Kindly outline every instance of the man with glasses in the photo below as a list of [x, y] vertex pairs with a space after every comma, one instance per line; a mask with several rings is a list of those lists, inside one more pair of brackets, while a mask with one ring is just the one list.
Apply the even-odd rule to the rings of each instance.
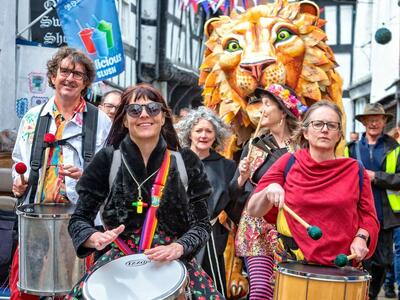
[[[71, 48], [64, 47], [57, 52], [52, 59], [47, 62], [47, 73], [49, 85], [55, 89], [55, 95], [45, 104], [31, 108], [22, 119], [12, 157], [15, 163], [22, 162], [29, 167], [25, 175], [25, 183], [21, 182], [21, 178], [14, 170], [13, 177], [13, 192], [15, 196], [21, 198], [20, 202], [29, 203], [77, 203], [78, 197], [74, 187], [81, 176], [85, 165], [89, 163], [93, 155], [103, 147], [111, 126], [109, 118], [101, 111], [91, 104], [86, 102], [83, 98], [95, 77], [95, 68], [93, 62], [81, 51]], [[18, 249], [14, 256], [10, 279], [11, 299], [39, 299], [36, 297], [21, 293], [17, 290], [18, 272]], [[53, 134], [56, 141], [50, 145], [43, 142], [44, 135], [48, 133]], [[43, 155], [45, 147], [50, 147], [47, 166], [43, 168], [44, 160]]]
[[[372, 279], [369, 292], [370, 299], [376, 299], [384, 281], [386, 272], [389, 268], [392, 262], [393, 254], [393, 233], [396, 248], [396, 252], [400, 252], [400, 231], [398, 231], [400, 223], [400, 196], [395, 191], [400, 191], [400, 169], [399, 158], [400, 148], [396, 140], [383, 132], [385, 126], [394, 116], [385, 112], [383, 106], [377, 102], [372, 104], [367, 104], [363, 114], [356, 115], [355, 119], [359, 121], [365, 126], [366, 130], [362, 135], [360, 140], [349, 143], [345, 150], [345, 154], [361, 161], [366, 169], [372, 186], [376, 211], [381, 226], [379, 234], [378, 245], [373, 257], [365, 262], [365, 266], [371, 275]], [[400, 259], [395, 259], [395, 272], [397, 277], [400, 276]]]
[[113, 121], [115, 117], [115, 115], [120, 105], [121, 101], [121, 96], [122, 92], [118, 90], [112, 90], [107, 92], [103, 95], [101, 103], [99, 106], [100, 110], [101, 110], [106, 113], [109, 118]]

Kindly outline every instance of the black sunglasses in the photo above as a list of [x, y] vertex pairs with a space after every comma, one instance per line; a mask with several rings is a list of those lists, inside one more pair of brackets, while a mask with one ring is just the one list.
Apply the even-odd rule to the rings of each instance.
[[144, 107], [147, 113], [150, 117], [154, 117], [158, 115], [163, 109], [162, 104], [157, 102], [149, 102], [151, 103], [143, 104], [138, 104], [136, 103], [127, 105], [126, 110], [127, 114], [132, 117], [136, 118], [140, 117]]

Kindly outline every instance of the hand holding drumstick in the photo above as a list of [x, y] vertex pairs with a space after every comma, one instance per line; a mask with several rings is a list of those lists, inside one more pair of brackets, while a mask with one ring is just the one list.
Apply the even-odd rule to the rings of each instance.
[[352, 254], [350, 255], [343, 254], [339, 254], [334, 260], [334, 264], [339, 267], [343, 267], [347, 265], [349, 261], [354, 259], [357, 261], [361, 261], [365, 258], [369, 251], [365, 240], [356, 236], [352, 243], [350, 247]]
[[25, 192], [28, 186], [27, 182], [24, 176], [24, 174], [27, 170], [27, 169], [26, 165], [22, 162], [18, 162], [15, 166], [15, 170], [20, 176], [16, 178], [14, 182], [13, 181], [12, 191], [15, 197], [21, 197]]
[[[250, 141], [249, 143], [247, 156], [243, 158], [240, 162], [238, 167], [239, 173], [240, 174], [237, 181], [238, 181], [238, 187], [242, 187], [249, 178], [251, 174], [250, 173], [250, 159], [253, 146], [252, 142]], [[261, 111], [261, 113], [256, 130], [253, 136], [253, 140], [257, 136], [261, 127], [262, 119], [263, 119], [264, 111]]]
[[266, 189], [266, 194], [269, 200], [274, 206], [279, 207], [279, 209], [283, 209], [289, 214], [298, 222], [307, 229], [307, 233], [312, 239], [317, 240], [322, 237], [322, 232], [320, 228], [316, 226], [312, 225], [308, 223], [290, 208], [284, 203], [284, 192], [283, 187], [278, 184], [274, 183], [269, 185]]
[[18, 162], [15, 166], [16, 173], [17, 172], [20, 176], [21, 184], [24, 185], [27, 183], [25, 179], [24, 174], [27, 170], [27, 166], [22, 162]]

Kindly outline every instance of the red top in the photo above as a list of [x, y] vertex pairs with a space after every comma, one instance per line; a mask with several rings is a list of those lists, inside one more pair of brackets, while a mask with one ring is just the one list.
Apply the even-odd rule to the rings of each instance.
[[[259, 182], [255, 192], [259, 192], [273, 182], [284, 186], [285, 194], [285, 203], [308, 223], [319, 227], [323, 233], [322, 237], [315, 241], [308, 236], [305, 228], [287, 213], [284, 214], [293, 237], [303, 253], [307, 261], [330, 266], [338, 254], [350, 255], [350, 246], [359, 228], [367, 230], [370, 236], [369, 243], [369, 251], [367, 258], [373, 254], [377, 244], [379, 225], [374, 204], [370, 181], [366, 171], [364, 171], [363, 184], [361, 197], [359, 197], [359, 166], [356, 160], [349, 158], [340, 158], [319, 163], [312, 159], [307, 148], [294, 153], [296, 159], [284, 183], [284, 170], [290, 156], [289, 152], [282, 156], [264, 175]], [[271, 210], [265, 217], [269, 222], [272, 217], [277, 215]]]

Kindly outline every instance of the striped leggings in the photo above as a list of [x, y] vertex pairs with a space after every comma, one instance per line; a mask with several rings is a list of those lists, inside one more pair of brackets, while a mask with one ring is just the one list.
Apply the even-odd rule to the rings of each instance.
[[272, 283], [274, 260], [273, 255], [268, 256], [261, 256], [245, 257], [247, 268], [248, 273], [250, 281], [250, 293], [249, 300], [273, 300], [273, 292], [274, 292]]

